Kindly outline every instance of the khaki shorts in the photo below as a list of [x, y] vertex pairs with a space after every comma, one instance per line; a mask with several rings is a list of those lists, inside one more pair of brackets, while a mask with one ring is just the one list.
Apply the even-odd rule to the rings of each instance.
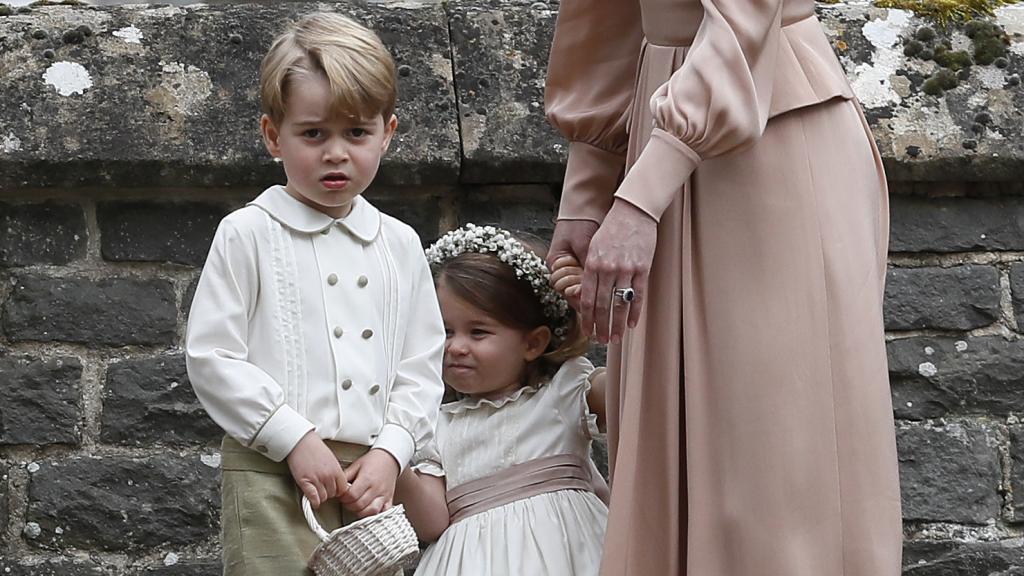
[[[222, 498], [221, 521], [224, 576], [304, 576], [313, 574], [307, 567], [307, 561], [320, 540], [309, 528], [301, 509], [301, 493], [294, 482], [286, 462], [274, 462], [257, 452], [245, 447], [232, 438], [226, 436], [222, 442]], [[316, 512], [322, 527], [328, 532], [355, 521], [356, 517], [342, 508], [336, 499], [323, 504]], [[369, 450], [368, 446], [326, 441], [342, 465], [346, 467]]]

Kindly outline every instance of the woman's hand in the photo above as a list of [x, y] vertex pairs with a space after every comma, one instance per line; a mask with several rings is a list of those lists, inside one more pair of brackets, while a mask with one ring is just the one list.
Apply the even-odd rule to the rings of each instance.
[[[600, 343], [620, 342], [627, 323], [631, 329], [636, 326], [645, 300], [646, 290], [657, 239], [657, 222], [642, 210], [624, 200], [616, 199], [600, 227], [589, 242], [589, 249], [586, 253], [579, 309], [584, 332], [589, 333], [594, 329]], [[630, 305], [613, 295], [613, 289], [633, 287], [636, 296]]]
[[571, 256], [578, 262], [585, 262], [591, 241], [599, 226], [598, 223], [590, 220], [559, 220], [556, 224], [550, 248], [546, 260], [549, 269], [554, 270], [556, 261], [563, 256]]

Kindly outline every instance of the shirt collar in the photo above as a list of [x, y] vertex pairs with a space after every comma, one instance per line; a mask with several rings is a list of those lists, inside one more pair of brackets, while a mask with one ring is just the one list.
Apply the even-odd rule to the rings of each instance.
[[295, 199], [280, 184], [269, 188], [249, 203], [263, 210], [283, 225], [296, 231], [309, 234], [321, 232], [336, 224], [350, 233], [364, 243], [372, 242], [378, 235], [381, 224], [380, 212], [361, 196], [355, 196], [350, 213], [342, 219], [335, 219]]

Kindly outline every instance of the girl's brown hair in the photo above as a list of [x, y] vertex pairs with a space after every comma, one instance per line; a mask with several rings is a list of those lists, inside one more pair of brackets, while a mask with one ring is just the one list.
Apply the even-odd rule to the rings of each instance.
[[[554, 336], [554, 327], [563, 324], [544, 315], [544, 307], [528, 282], [517, 277], [514, 269], [491, 253], [463, 253], [432, 267], [435, 282], [442, 282], [456, 296], [504, 325], [523, 331], [531, 331], [541, 326], [548, 326], [552, 331], [552, 338], [545, 353], [527, 365], [524, 385], [537, 386], [553, 376], [565, 361], [583, 354], [589, 349], [589, 337], [583, 333], [576, 311], [569, 307], [565, 337]], [[543, 258], [545, 246], [539, 239], [525, 238], [520, 234], [516, 234], [518, 240], [529, 249]]]

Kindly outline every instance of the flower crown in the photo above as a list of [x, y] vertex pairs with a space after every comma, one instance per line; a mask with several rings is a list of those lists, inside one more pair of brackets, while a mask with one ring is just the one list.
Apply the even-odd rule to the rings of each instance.
[[439, 265], [448, 260], [465, 253], [493, 253], [499, 260], [512, 267], [517, 277], [528, 282], [542, 305], [545, 316], [549, 319], [555, 337], [560, 340], [568, 334], [569, 306], [564, 297], [551, 287], [549, 281], [550, 273], [545, 263], [540, 257], [505, 230], [491, 226], [477, 226], [471, 223], [449, 232], [440, 238], [426, 250], [427, 261], [432, 265]]

